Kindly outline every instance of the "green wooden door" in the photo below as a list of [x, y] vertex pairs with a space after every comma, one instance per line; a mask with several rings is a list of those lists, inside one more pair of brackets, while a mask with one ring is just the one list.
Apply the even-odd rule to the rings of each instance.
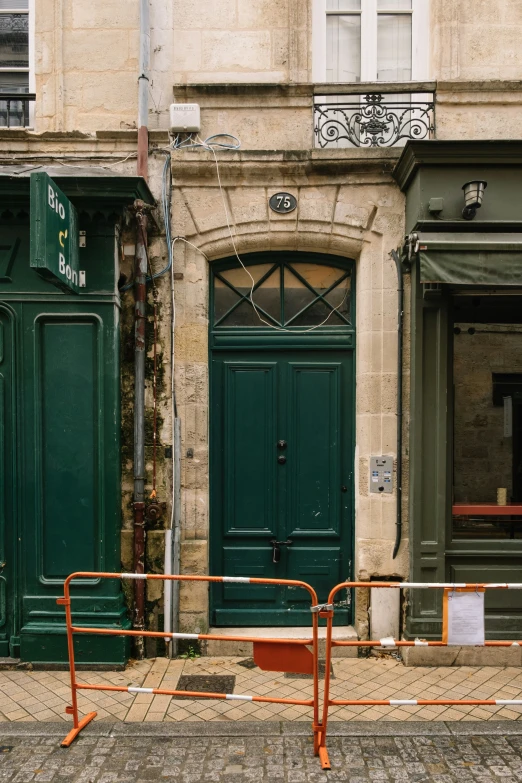
[[[63, 607], [56, 606], [56, 597], [63, 594], [63, 579], [74, 570], [115, 571], [120, 569], [119, 527], [120, 521], [119, 304], [115, 288], [114, 249], [114, 227], [112, 219], [91, 224], [84, 214], [83, 221], [89, 237], [88, 247], [80, 249], [84, 269], [88, 269], [86, 290], [80, 295], [66, 294], [44, 280], [29, 266], [29, 228], [26, 212], [17, 217], [0, 215], [0, 654], [38, 663], [60, 663], [68, 660]], [[118, 581], [85, 580], [74, 588], [74, 610], [78, 624], [124, 627], [130, 626]], [[122, 637], [80, 636], [75, 641], [77, 659], [92, 663], [123, 664], [129, 648]]]
[[[284, 316], [281, 330], [257, 326], [258, 317], [249, 302], [240, 302], [233, 312], [242, 307], [241, 326], [215, 327], [212, 337], [211, 390], [211, 573], [233, 576], [252, 576], [304, 580], [316, 588], [320, 599], [325, 601], [332, 586], [351, 575], [353, 499], [353, 331], [339, 316], [330, 329], [286, 331]], [[296, 588], [239, 585], [232, 583], [213, 588], [211, 622], [217, 625], [309, 625], [310, 619], [308, 595]], [[285, 277], [296, 271], [306, 279], [301, 253], [290, 257], [269, 255], [268, 270], [260, 257], [254, 259], [263, 269], [254, 269], [254, 277], [270, 279], [273, 275], [284, 286]], [[268, 315], [274, 316], [278, 291], [264, 292], [261, 287], [258, 297]], [[335, 614], [338, 624], [351, 622], [349, 605]], [[245, 329], [249, 306], [254, 317], [250, 333]], [[346, 271], [333, 266], [332, 285]], [[320, 314], [309, 314], [309, 321], [325, 318], [322, 308]], [[220, 266], [220, 277], [231, 279]], [[270, 264], [278, 267], [270, 273]]]

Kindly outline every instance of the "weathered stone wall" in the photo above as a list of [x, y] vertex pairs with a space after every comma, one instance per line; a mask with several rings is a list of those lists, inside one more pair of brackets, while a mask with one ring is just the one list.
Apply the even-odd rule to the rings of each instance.
[[[397, 280], [389, 252], [398, 245], [403, 235], [404, 198], [388, 174], [398, 151], [321, 152], [286, 155], [279, 153], [217, 153], [227, 206], [240, 253], [267, 250], [303, 250], [340, 255], [356, 259], [357, 342], [355, 555], [355, 575], [361, 578], [384, 575], [406, 576], [408, 572], [408, 527], [405, 519], [405, 538], [398, 559], [391, 560], [395, 533], [395, 495], [369, 497], [368, 459], [371, 454], [396, 454], [396, 400]], [[208, 289], [209, 263], [233, 253], [213, 158], [208, 152], [176, 152], [172, 158], [176, 186], [174, 215], [175, 233], [182, 235], [202, 251], [179, 241], [176, 246], [175, 272], [184, 279], [176, 281], [176, 385], [180, 415], [183, 422], [183, 528], [182, 565], [185, 572], [205, 573], [208, 562], [208, 326]], [[206, 585], [195, 591], [192, 586], [182, 590], [182, 627], [189, 632], [205, 626], [207, 622]], [[269, 195], [283, 188], [298, 197], [298, 211], [281, 216], [268, 210]], [[194, 458], [186, 459], [186, 448], [194, 448]]]
[[[498, 487], [507, 487], [509, 502], [512, 486], [512, 438], [504, 438], [504, 417], [503, 406], [493, 406], [492, 373], [522, 373], [522, 334], [509, 334], [518, 327], [478, 324], [455, 324], [463, 330], [454, 337], [454, 372], [455, 394], [454, 443], [454, 489], [456, 502], [496, 503]], [[475, 329], [474, 335], [467, 332], [469, 328]]]
[[[312, 0], [202, 0], [196, 7], [185, 0], [151, 0], [151, 47], [150, 126], [166, 128], [173, 84], [254, 84], [294, 86], [295, 92], [274, 98], [254, 92], [200, 100], [205, 108], [205, 132], [231, 131], [240, 136], [246, 149], [308, 149], [312, 142], [311, 91], [301, 96], [296, 86], [312, 82]], [[42, 0], [36, 4], [36, 127], [37, 131], [121, 129], [135, 127], [137, 108], [138, 33], [138, 0], [94, 0], [87, 4], [78, 0]], [[428, 40], [431, 50], [430, 73], [425, 77], [439, 81], [437, 131], [438, 138], [512, 138], [520, 136], [522, 57], [518, 43], [522, 29], [522, 12], [519, 0], [499, 0], [495, 3], [464, 0], [430, 0], [431, 18]]]

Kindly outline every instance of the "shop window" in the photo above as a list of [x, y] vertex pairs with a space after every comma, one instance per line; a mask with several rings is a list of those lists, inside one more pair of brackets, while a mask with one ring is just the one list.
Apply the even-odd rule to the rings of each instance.
[[522, 539], [522, 325], [515, 323], [456, 323], [454, 331], [454, 420], [453, 436], [454, 448], [453, 473], [453, 540], [486, 539], [505, 540]]

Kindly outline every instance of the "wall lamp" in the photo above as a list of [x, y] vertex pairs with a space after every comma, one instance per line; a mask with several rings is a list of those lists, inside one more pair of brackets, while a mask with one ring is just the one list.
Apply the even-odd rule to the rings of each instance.
[[464, 192], [465, 206], [462, 212], [463, 219], [470, 220], [476, 216], [476, 210], [481, 207], [485, 189], [488, 186], [486, 181], [475, 180], [465, 183], [462, 187]]

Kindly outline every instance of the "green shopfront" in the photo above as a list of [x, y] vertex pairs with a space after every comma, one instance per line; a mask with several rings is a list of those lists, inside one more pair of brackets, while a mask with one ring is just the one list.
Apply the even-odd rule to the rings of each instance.
[[[114, 232], [125, 207], [137, 198], [152, 199], [142, 180], [134, 177], [93, 176], [87, 169], [54, 172], [57, 217], [69, 198], [76, 209], [81, 237], [80, 247], [72, 246], [78, 240], [73, 223], [56, 224], [57, 247], [46, 246], [43, 234], [37, 250], [35, 233], [46, 228], [30, 219], [30, 177], [22, 171], [2, 171], [0, 177], [0, 656], [39, 663], [58, 663], [67, 659], [63, 610], [55, 604], [65, 576], [76, 570], [120, 570], [121, 485], [120, 480], [120, 408], [118, 259]], [[79, 621], [104, 626], [130, 627], [123, 598], [118, 582], [87, 580], [76, 587], [76, 616]], [[77, 640], [77, 659], [106, 664], [123, 664], [128, 654], [122, 638], [86, 637]]]
[[[404, 269], [411, 272], [411, 394], [409, 448], [409, 507], [412, 580], [426, 582], [520, 582], [522, 558], [522, 143], [513, 141], [409, 142], [396, 168], [395, 177], [406, 196], [406, 242], [403, 252]], [[489, 639], [515, 639], [522, 631], [522, 600], [517, 591], [491, 591], [486, 597], [486, 634]], [[436, 591], [417, 591], [410, 603], [406, 629], [407, 637], [441, 638], [441, 603]], [[482, 203], [475, 215], [463, 214], [465, 184], [471, 181], [486, 182]]]

